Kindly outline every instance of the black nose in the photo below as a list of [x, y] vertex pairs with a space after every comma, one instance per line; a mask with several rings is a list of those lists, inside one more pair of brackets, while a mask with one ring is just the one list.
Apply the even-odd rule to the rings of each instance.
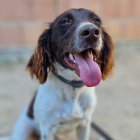
[[89, 38], [94, 39], [98, 39], [100, 35], [100, 32], [99, 28], [92, 25], [87, 25], [89, 26], [84, 26], [80, 31], [80, 36], [84, 39], [91, 39]]

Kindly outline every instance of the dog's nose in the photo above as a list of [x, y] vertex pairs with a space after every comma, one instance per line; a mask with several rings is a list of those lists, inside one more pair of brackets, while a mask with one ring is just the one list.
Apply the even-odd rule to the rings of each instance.
[[99, 28], [91, 25], [87, 25], [89, 26], [84, 26], [80, 31], [80, 36], [84, 39], [91, 39], [89, 38], [94, 39], [98, 39], [100, 36], [100, 32]]

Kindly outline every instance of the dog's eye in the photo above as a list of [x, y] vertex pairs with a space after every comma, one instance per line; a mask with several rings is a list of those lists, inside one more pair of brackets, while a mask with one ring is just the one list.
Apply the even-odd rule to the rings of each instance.
[[71, 20], [67, 19], [65, 19], [61, 21], [61, 25], [70, 25], [71, 24]]
[[93, 20], [92, 21], [96, 23], [100, 23], [101, 22], [99, 18], [95, 17], [91, 19]]

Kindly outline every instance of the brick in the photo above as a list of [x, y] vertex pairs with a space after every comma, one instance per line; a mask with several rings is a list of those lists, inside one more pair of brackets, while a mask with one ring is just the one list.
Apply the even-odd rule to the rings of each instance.
[[57, 0], [59, 1], [55, 0], [58, 2], [55, 4], [56, 9], [57, 7], [56, 15], [57, 15], [65, 11], [66, 10], [70, 9], [71, 8], [70, 5], [70, 1], [68, 0]]
[[[102, 14], [104, 18], [108, 18], [116, 16], [115, 10], [116, 12], [115, 8], [117, 5], [118, 1], [113, 2], [115, 1], [113, 0], [104, 0], [102, 4]], [[116, 6], [115, 7], [115, 5], [116, 5]]]
[[84, 8], [94, 11], [99, 14], [100, 14], [100, 12], [101, 6], [100, 8], [101, 4], [100, 6], [100, 0], [85, 0], [87, 1], [83, 0], [78, 0], [74, 1], [76, 0], [71, 0], [71, 7], [76, 8]]
[[40, 35], [43, 31], [46, 27], [47, 29], [47, 24], [45, 28], [45, 23], [39, 22], [31, 22], [29, 23], [24, 24], [22, 28], [23, 28], [23, 39], [24, 45], [27, 45], [36, 46], [37, 42], [38, 39]]
[[121, 41], [126, 40], [140, 40], [140, 31], [139, 33], [140, 25], [140, 21], [135, 21], [135, 20], [133, 21], [129, 20], [131, 21], [125, 20], [126, 21], [121, 21], [117, 20], [119, 21], [114, 21], [106, 22], [105, 26], [107, 30], [110, 34], [114, 40], [123, 40]]
[[10, 24], [6, 23], [8, 24], [2, 25], [0, 23], [0, 47], [5, 46], [14, 46], [12, 45], [19, 46], [36, 46], [38, 38], [45, 28], [49, 28], [48, 27], [45, 23], [41, 22], [26, 22], [28, 23], [16, 24], [17, 23]]
[[124, 27], [125, 30], [124, 35], [125, 36], [124, 39], [129, 40], [140, 40], [140, 21], [137, 21], [133, 20], [131, 21], [126, 23]]
[[133, 0], [131, 4], [131, 11], [130, 15], [133, 17], [138, 18], [140, 19], [140, 0]]
[[54, 11], [54, 7], [53, 3], [54, 4], [52, 0], [34, 0], [33, 3], [32, 9], [33, 15], [33, 19], [38, 20], [46, 20], [44, 21], [49, 22], [53, 20], [55, 16]]
[[12, 0], [10, 3], [9, 0], [1, 0], [0, 3], [0, 20], [16, 20], [21, 19], [21, 20], [25, 19], [29, 19], [31, 16], [31, 9], [30, 4], [28, 0]]
[[132, 5], [132, 0], [105, 0], [100, 3], [102, 6], [101, 5], [102, 9], [102, 13], [104, 18], [123, 18], [130, 17]]
[[104, 24], [104, 26], [106, 30], [110, 35], [113, 39], [114, 40], [120, 40], [123, 38], [123, 34], [124, 30], [123, 32], [124, 28], [123, 30], [123, 24], [118, 21], [119, 22], [115, 21], [108, 21], [110, 22], [106, 21]]
[[139, 33], [140, 25], [140, 11], [139, 13], [140, 5], [140, 0], [12, 0], [10, 3], [9, 0], [0, 0], [0, 46], [23, 45], [36, 45], [39, 36], [45, 27], [45, 23], [50, 22], [55, 18], [55, 16], [70, 8], [81, 8], [83, 7], [91, 10], [96, 12], [102, 18], [105, 23], [106, 30], [110, 33], [114, 40], [133, 40], [140, 39], [140, 31]]
[[9, 5], [9, 0], [1, 0], [0, 3], [0, 20], [32, 20], [44, 20], [49, 21], [53, 19], [51, 18], [54, 18], [54, 4], [52, 0], [20, 0], [12, 0]]
[[23, 37], [22, 30], [21, 26], [16, 24], [12, 24], [2, 25], [0, 23], [0, 46], [7, 46], [18, 45], [23, 44]]

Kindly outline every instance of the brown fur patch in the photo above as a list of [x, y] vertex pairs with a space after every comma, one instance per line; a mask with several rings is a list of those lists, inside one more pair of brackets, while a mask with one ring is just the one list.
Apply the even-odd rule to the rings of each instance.
[[36, 91], [28, 107], [27, 114], [28, 117], [32, 119], [34, 119], [34, 108], [33, 110], [35, 99], [36, 99], [37, 91]]

